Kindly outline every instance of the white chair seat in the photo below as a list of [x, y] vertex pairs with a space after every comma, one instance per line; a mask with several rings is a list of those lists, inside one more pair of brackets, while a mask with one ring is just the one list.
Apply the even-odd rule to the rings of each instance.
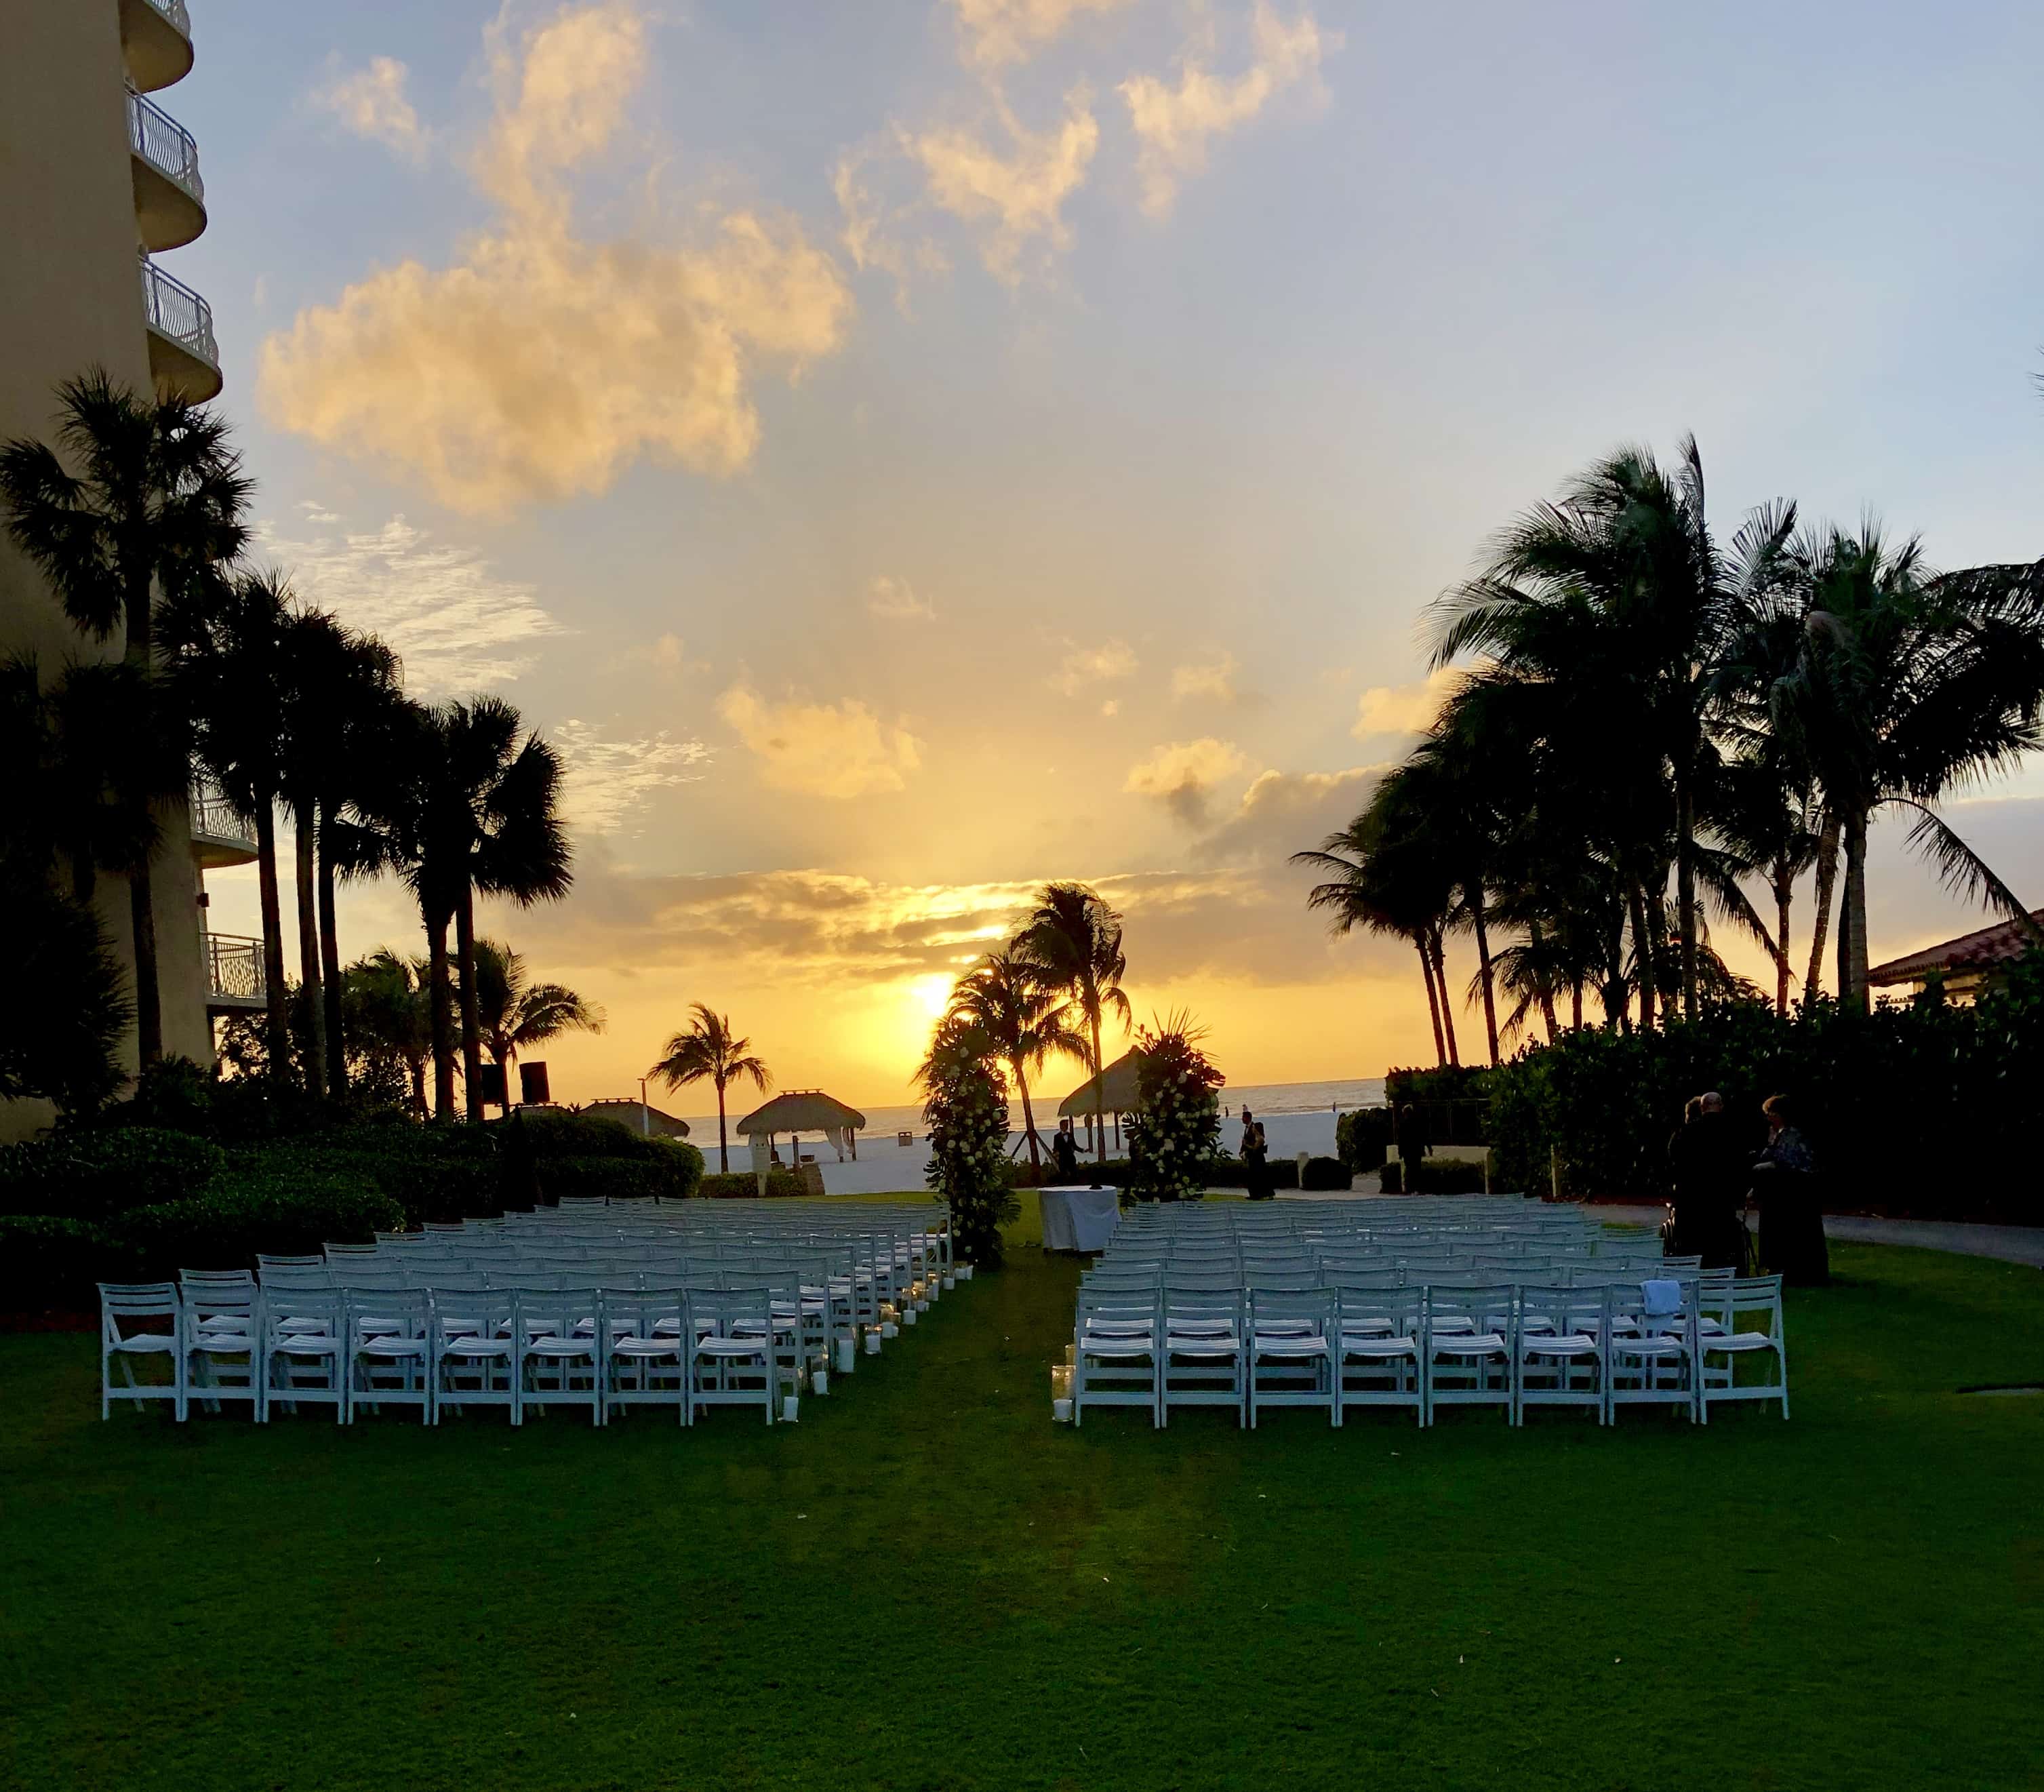
[[1395, 1336], [1376, 1333], [1354, 1334], [1343, 1333], [1343, 1347], [1345, 1355], [1376, 1357], [1413, 1356], [1418, 1353], [1418, 1341], [1412, 1336]]
[[1497, 1333], [1472, 1333], [1443, 1338], [1436, 1336], [1433, 1340], [1434, 1353], [1437, 1356], [1470, 1356], [1503, 1354], [1506, 1350], [1505, 1340]]
[[597, 1348], [594, 1337], [565, 1337], [555, 1335], [544, 1335], [529, 1340], [527, 1347], [528, 1353], [551, 1356], [593, 1357]]
[[513, 1341], [509, 1338], [482, 1336], [478, 1334], [464, 1334], [446, 1340], [442, 1348], [444, 1356], [469, 1358], [509, 1356], [514, 1348]]
[[1327, 1355], [1329, 1348], [1327, 1338], [1317, 1335], [1302, 1335], [1293, 1332], [1274, 1334], [1258, 1332], [1252, 1340], [1252, 1348], [1258, 1355], [1308, 1357]]
[[292, 1332], [275, 1336], [271, 1340], [270, 1347], [272, 1353], [298, 1356], [335, 1355], [342, 1347], [342, 1340], [331, 1333]]
[[617, 1356], [649, 1359], [658, 1358], [678, 1358], [682, 1348], [679, 1336], [646, 1338], [635, 1336], [620, 1337], [613, 1341], [613, 1352]]
[[1527, 1336], [1523, 1341], [1524, 1350], [1527, 1355], [1593, 1355], [1599, 1347], [1596, 1339], [1585, 1334], [1573, 1333]]
[[107, 1347], [110, 1351], [137, 1354], [175, 1353], [178, 1348], [178, 1340], [169, 1333], [135, 1333], [125, 1337]]
[[1156, 1348], [1154, 1336], [1148, 1334], [1136, 1336], [1117, 1334], [1108, 1338], [1090, 1333], [1079, 1348], [1082, 1353], [1089, 1357], [1142, 1356], [1150, 1355]]
[[1686, 1355], [1689, 1350], [1685, 1341], [1679, 1336], [1666, 1334], [1643, 1334], [1613, 1339], [1613, 1349], [1628, 1357], [1663, 1356]]
[[1706, 1337], [1704, 1341], [1704, 1348], [1712, 1352], [1768, 1350], [1777, 1348], [1776, 1340], [1765, 1333], [1741, 1332], [1715, 1335]]
[[1188, 1336], [1168, 1335], [1165, 1341], [1165, 1349], [1173, 1355], [1223, 1357], [1234, 1356], [1242, 1348], [1239, 1339], [1233, 1336], [1203, 1331]]
[[406, 1337], [387, 1335], [361, 1338], [356, 1347], [359, 1352], [394, 1358], [424, 1355], [428, 1349], [428, 1340], [424, 1338]]
[[695, 1347], [699, 1353], [710, 1356], [751, 1358], [765, 1354], [766, 1344], [763, 1335], [748, 1339], [714, 1335], [698, 1339]]

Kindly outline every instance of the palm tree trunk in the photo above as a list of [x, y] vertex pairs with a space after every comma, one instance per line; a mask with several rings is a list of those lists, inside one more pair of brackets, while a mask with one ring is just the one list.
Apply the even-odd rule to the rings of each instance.
[[318, 840], [317, 891], [319, 913], [320, 953], [322, 971], [329, 1091], [336, 1100], [346, 1097], [348, 1087], [343, 1013], [343, 984], [338, 946], [335, 875], [328, 845], [328, 831], [336, 805], [329, 802], [321, 804]]
[[1097, 1134], [1096, 1162], [1105, 1163], [1106, 1156], [1106, 1134], [1101, 1104], [1103, 1092], [1101, 1025], [1097, 1003], [1089, 1017], [1090, 1023], [1093, 1068], [1093, 1121]]
[[725, 1085], [720, 1079], [716, 1081], [718, 1107], [720, 1167], [722, 1173], [729, 1174], [729, 1170], [726, 1113]]
[[1441, 1013], [1447, 1051], [1448, 1064], [1459, 1068], [1460, 1063], [1445, 956], [1443, 931], [1437, 926], [1431, 931], [1431, 943], [1435, 975], [1441, 996]]
[[135, 968], [134, 990], [139, 1061], [144, 1069], [159, 1062], [163, 1056], [162, 1013], [151, 871], [146, 862], [137, 866], [127, 879]]
[[275, 834], [275, 805], [267, 794], [259, 794], [255, 805], [258, 851], [259, 892], [262, 925], [265, 990], [265, 1042], [272, 1075], [288, 1077], [290, 1071], [290, 1050], [284, 959], [281, 938], [281, 909]]
[[327, 1061], [325, 1047], [325, 1015], [319, 945], [315, 886], [316, 825], [310, 802], [294, 806], [295, 895], [301, 979], [301, 998], [305, 1009], [306, 1060], [304, 1067], [306, 1091], [316, 1098], [324, 1098], [327, 1090]]
[[1865, 867], [1867, 822], [1865, 810], [1858, 810], [1847, 819], [1844, 831], [1846, 878], [1841, 909], [1839, 980], [1842, 995], [1850, 1006], [1863, 1013], [1869, 1006], [1867, 975], [1869, 967]]
[[422, 1121], [429, 1117], [426, 1090], [425, 1060], [418, 1058], [411, 1061], [409, 1067], [413, 1108], [417, 1117]]
[[1692, 1021], [1696, 1017], [1698, 998], [1698, 944], [1694, 863], [1694, 799], [1690, 764], [1686, 759], [1677, 768], [1676, 786], [1677, 825], [1677, 921], [1679, 936], [1682, 1010], [1685, 1019]]
[[1580, 976], [1572, 983], [1572, 1030], [1581, 1031], [1584, 1025], [1583, 1007], [1583, 984]]
[[1648, 932], [1646, 897], [1643, 887], [1635, 882], [1629, 892], [1631, 922], [1639, 993], [1640, 1025], [1643, 1030], [1650, 1030], [1656, 1025], [1658, 993], [1654, 972], [1653, 943]]
[[1012, 1062], [1023, 1106], [1032, 1169], [1036, 1173], [1040, 1182], [1040, 1155], [1028, 1083], [1019, 1057]]
[[464, 882], [456, 907], [456, 938], [459, 963], [461, 1047], [469, 1121], [480, 1124], [485, 1117], [482, 1090], [479, 993], [476, 986], [475, 940], [473, 909], [473, 886]]
[[1416, 933], [1412, 936], [1422, 963], [1436, 1051], [1438, 1065], [1444, 1068], [1447, 1061], [1441, 1021], [1441, 1008], [1435, 987], [1432, 963], [1428, 953], [1424, 934]]
[[500, 1105], [503, 1116], [509, 1119], [513, 1104], [512, 1094], [516, 1062], [516, 1048], [508, 1044], [500, 1052], [493, 1052], [502, 1069], [504, 1076], [503, 1099]]
[[1777, 1013], [1782, 1016], [1787, 1013], [1792, 975], [1790, 967], [1790, 932], [1794, 875], [1792, 863], [1785, 856], [1777, 859], [1772, 879], [1777, 906]]
[[[1493, 973], [1488, 941], [1485, 894], [1480, 879], [1467, 886], [1476, 944], [1478, 951], [1482, 999], [1490, 1064], [1495, 1067], [1500, 1062], [1498, 1033], [1495, 1006]], [[1551, 1007], [1547, 1015], [1550, 1037], [1552, 1031]]]
[[1821, 990], [1823, 966], [1835, 882], [1840, 840], [1840, 825], [1835, 812], [1827, 805], [1820, 832], [1815, 869], [1815, 912], [1809, 969], [1804, 986], [1806, 995], [1815, 995]]
[[434, 1121], [450, 1123], [455, 1117], [453, 1002], [447, 947], [448, 917], [443, 913], [428, 917], [429, 1010], [434, 1074]]

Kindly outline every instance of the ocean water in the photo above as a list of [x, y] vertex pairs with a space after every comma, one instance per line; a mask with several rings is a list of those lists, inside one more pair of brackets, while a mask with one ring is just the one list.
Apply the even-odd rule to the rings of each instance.
[[[1222, 1124], [1221, 1148], [1231, 1153], [1239, 1143], [1241, 1109], [1247, 1105], [1262, 1123], [1273, 1158], [1288, 1158], [1301, 1152], [1324, 1156], [1333, 1155], [1337, 1113], [1382, 1102], [1384, 1087], [1381, 1078], [1225, 1088], [1220, 1092], [1226, 1113]], [[867, 1126], [859, 1133], [857, 1159], [839, 1162], [831, 1148], [814, 1135], [802, 1140], [804, 1154], [817, 1159], [828, 1192], [841, 1194], [920, 1190], [929, 1156], [920, 1106], [866, 1108]], [[717, 1168], [717, 1119], [713, 1113], [706, 1117], [687, 1116], [692, 1142], [704, 1148], [712, 1171]], [[1047, 1102], [1032, 1102], [1039, 1130], [1047, 1140], [1055, 1128], [1055, 1109], [1062, 1095], [1055, 1090]], [[751, 1167], [745, 1142], [732, 1133], [732, 1167], [740, 1172]], [[1020, 1126], [1009, 1135], [1012, 1153], [1027, 1152]], [[1020, 1102], [1011, 1104], [1011, 1117], [1020, 1121]], [[911, 1142], [904, 1147], [897, 1135], [906, 1132]], [[1110, 1118], [1109, 1152], [1116, 1150]], [[748, 1109], [734, 1109], [732, 1120]]]

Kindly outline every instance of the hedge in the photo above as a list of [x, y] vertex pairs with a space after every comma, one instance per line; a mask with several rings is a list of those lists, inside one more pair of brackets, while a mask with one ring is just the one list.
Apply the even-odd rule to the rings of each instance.
[[[757, 1198], [757, 1176], [749, 1171], [701, 1175], [697, 1192], [705, 1198], [723, 1199]], [[793, 1171], [784, 1168], [769, 1171], [766, 1191], [768, 1198], [797, 1198], [805, 1194], [800, 1176]]]
[[1388, 1106], [1350, 1110], [1339, 1116], [1336, 1129], [1337, 1156], [1352, 1173], [1362, 1174], [1381, 1169], [1385, 1162], [1392, 1139], [1392, 1115]]
[[1308, 1191], [1326, 1192], [1350, 1190], [1354, 1173], [1338, 1159], [1316, 1156], [1308, 1159], [1298, 1184], [1301, 1189]]
[[63, 1136], [49, 1141], [0, 1148], [0, 1214], [53, 1215], [79, 1220], [102, 1221], [126, 1209], [190, 1197], [212, 1184], [228, 1167], [227, 1153], [206, 1140], [162, 1129], [125, 1128]]
[[102, 1225], [73, 1217], [44, 1215], [0, 1215], [0, 1310], [84, 1312], [95, 1306], [94, 1284], [98, 1281], [133, 1279], [134, 1265]]

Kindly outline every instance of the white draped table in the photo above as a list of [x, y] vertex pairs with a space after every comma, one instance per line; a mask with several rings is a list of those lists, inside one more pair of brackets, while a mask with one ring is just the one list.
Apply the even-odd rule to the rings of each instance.
[[1060, 1186], [1040, 1190], [1043, 1248], [1095, 1253], [1105, 1248], [1119, 1221], [1120, 1213], [1119, 1192], [1112, 1187]]

